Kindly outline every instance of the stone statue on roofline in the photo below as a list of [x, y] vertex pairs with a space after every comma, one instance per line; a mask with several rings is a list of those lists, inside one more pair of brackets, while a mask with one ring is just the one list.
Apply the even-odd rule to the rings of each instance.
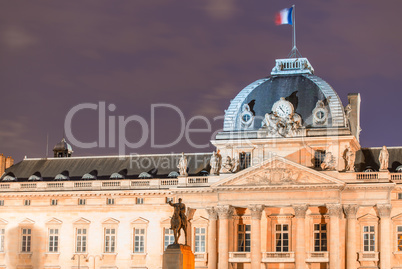
[[225, 161], [226, 162], [222, 163], [222, 166], [220, 172], [223, 173], [231, 173], [233, 168], [233, 163], [231, 158], [229, 157], [231, 156], [227, 156]]
[[179, 170], [180, 177], [181, 176], [188, 176], [187, 170], [188, 164], [188, 162], [186, 157], [183, 152], [182, 155], [177, 166], [177, 167]]
[[355, 170], [355, 160], [356, 156], [355, 151], [354, 151], [349, 147], [351, 146], [347, 146], [345, 150], [344, 157], [346, 164], [346, 169], [344, 169], [348, 172], [354, 172]]
[[386, 146], [384, 145], [381, 150], [379, 155], [380, 171], [388, 171], [389, 159], [389, 153]]
[[336, 165], [336, 161], [334, 156], [333, 156], [331, 152], [327, 152], [325, 155], [323, 162], [321, 164], [321, 168], [324, 170], [335, 170]]
[[210, 175], [219, 175], [220, 165], [220, 158], [219, 154], [214, 151], [211, 157], [210, 162], [211, 169], [210, 170]]

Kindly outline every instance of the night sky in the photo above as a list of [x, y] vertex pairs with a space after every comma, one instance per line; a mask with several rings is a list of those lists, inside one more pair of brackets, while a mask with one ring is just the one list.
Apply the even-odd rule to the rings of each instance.
[[[186, 121], [199, 114], [211, 119], [222, 115], [238, 92], [253, 81], [268, 76], [277, 58], [285, 58], [291, 50], [291, 25], [274, 25], [275, 13], [296, 3], [297, 46], [302, 55], [308, 58], [315, 70], [315, 74], [328, 82], [335, 90], [346, 106], [348, 93], [360, 92], [362, 100], [361, 113], [361, 146], [401, 146], [402, 52], [402, 0], [327, 0], [303, 1], [253, 0], [249, 1], [221, 0], [189, 0], [49, 1], [1, 1], [0, 6], [0, 87], [1, 91], [0, 152], [19, 161], [24, 157], [46, 157], [47, 134], [49, 138], [49, 157], [53, 146], [64, 137], [64, 120], [70, 109], [81, 103], [116, 105], [114, 112], [106, 111], [109, 118], [140, 116], [150, 123], [151, 105], [163, 103], [178, 106], [186, 117]], [[173, 141], [179, 134], [180, 119], [173, 110], [156, 111], [155, 142], [159, 144]], [[98, 139], [98, 111], [86, 110], [74, 117], [72, 130], [77, 139], [88, 142]], [[194, 148], [184, 138], [177, 144], [167, 148], [154, 148], [149, 141], [137, 149], [126, 149], [127, 153], [208, 152], [213, 150], [212, 146]], [[85, 149], [74, 146], [74, 156], [118, 154], [118, 148], [110, 146], [108, 133], [105, 147]], [[222, 120], [214, 120], [210, 132], [194, 135], [190, 138], [197, 144], [206, 144], [217, 130], [222, 129]], [[138, 141], [141, 135], [140, 124], [128, 124], [125, 135], [132, 142]], [[204, 129], [205, 123], [199, 121], [193, 125]]]

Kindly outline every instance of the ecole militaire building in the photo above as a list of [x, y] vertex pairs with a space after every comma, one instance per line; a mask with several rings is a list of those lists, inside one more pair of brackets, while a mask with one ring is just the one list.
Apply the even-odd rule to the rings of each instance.
[[[0, 269], [70, 269], [75, 268], [130, 269], [161, 269], [164, 248], [174, 240], [169, 221], [174, 209], [166, 203], [182, 198], [187, 207], [188, 227], [188, 241], [195, 255], [196, 268], [222, 269], [309, 268], [353, 269], [360, 268], [402, 269], [402, 154], [402, 148], [388, 148], [388, 156], [381, 157], [387, 168], [382, 167], [379, 158], [381, 148], [361, 148], [359, 143], [360, 123], [360, 94], [348, 94], [349, 105], [344, 106], [334, 89], [322, 79], [314, 75], [314, 70], [306, 58], [277, 59], [270, 76], [256, 81], [243, 89], [231, 102], [225, 114], [223, 131], [211, 142], [220, 154], [211, 158], [212, 154], [185, 153], [188, 163], [188, 176], [179, 176], [177, 165], [181, 155], [142, 155], [134, 162], [127, 156], [72, 157], [72, 148], [64, 140], [54, 147], [55, 157], [38, 159], [27, 158], [7, 169], [0, 180]], [[220, 160], [219, 167], [215, 167], [215, 160]]]

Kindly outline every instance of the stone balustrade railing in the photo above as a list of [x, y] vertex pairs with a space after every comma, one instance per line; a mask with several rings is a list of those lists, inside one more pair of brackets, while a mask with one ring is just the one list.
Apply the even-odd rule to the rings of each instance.
[[318, 263], [329, 262], [329, 255], [327, 251], [322, 251], [320, 252], [309, 252], [308, 255], [306, 262], [316, 262]]
[[246, 263], [251, 262], [251, 253], [249, 252], [229, 252], [229, 262], [238, 263]]
[[295, 260], [295, 256], [294, 252], [263, 252], [262, 255], [262, 262], [267, 263], [273, 263], [290, 262], [294, 262]]
[[207, 177], [204, 176], [200, 177], [183, 177], [167, 179], [127, 179], [111, 180], [61, 181], [52, 182], [46, 181], [24, 182], [4, 182], [0, 183], [0, 192], [46, 191], [49, 190], [55, 191], [68, 190], [92, 190], [115, 189], [167, 189], [181, 187], [203, 187], [208, 186], [217, 181], [219, 177]]

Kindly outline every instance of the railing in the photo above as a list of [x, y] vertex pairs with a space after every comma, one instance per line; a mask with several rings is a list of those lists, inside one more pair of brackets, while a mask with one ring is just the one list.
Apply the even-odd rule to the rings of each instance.
[[150, 180], [134, 180], [136, 181], [131, 181], [131, 186], [133, 187], [146, 186], [150, 186]]
[[163, 179], [161, 180], [160, 181], [160, 185], [163, 186], [171, 186], [178, 185], [179, 181], [178, 183], [178, 179]]
[[329, 262], [329, 256], [327, 251], [323, 251], [321, 252], [310, 252], [308, 253], [308, 257], [306, 261], [307, 262], [317, 262], [315, 263]]
[[380, 175], [376, 172], [364, 172], [360, 173], [356, 173], [356, 179], [359, 180], [378, 180], [379, 176]]
[[194, 253], [195, 260], [198, 261], [206, 261], [207, 259], [207, 253]]
[[63, 183], [57, 182], [59, 183], [47, 183], [47, 187], [50, 188], [62, 188], [64, 187], [64, 183]]
[[10, 188], [10, 184], [0, 184], [0, 189], [9, 189]]
[[43, 191], [50, 190], [54, 191], [59, 190], [75, 190], [73, 189], [82, 190], [121, 189], [165, 189], [174, 188], [177, 186], [185, 187], [189, 186], [194, 187], [205, 187], [210, 185], [219, 180], [219, 177], [207, 177], [203, 176], [201, 177], [187, 177], [155, 179], [137, 179], [125, 180], [121, 179], [109, 180], [96, 180], [74, 181], [70, 180], [53, 182], [45, 181], [39, 181], [34, 183], [28, 182], [14, 182], [0, 183], [0, 190], [4, 192], [33, 191]]
[[102, 187], [119, 187], [121, 186], [121, 182], [119, 181], [105, 181], [107, 182], [102, 182]]
[[229, 252], [229, 262], [240, 263], [251, 262], [251, 253], [249, 252]]
[[92, 182], [74, 182], [74, 188], [88, 188], [92, 187]]
[[377, 252], [358, 252], [359, 261], [378, 261], [379, 259], [379, 253]]
[[269, 263], [288, 262], [293, 262], [295, 261], [295, 257], [294, 252], [263, 252], [262, 255], [262, 262]]
[[399, 182], [402, 181], [402, 173], [391, 173], [391, 180], [395, 182]]
[[190, 184], [202, 184], [210, 182], [208, 181], [208, 177], [188, 177], [187, 179], [187, 183]]
[[20, 186], [20, 188], [31, 189], [36, 188], [37, 186], [37, 184], [35, 183], [21, 183]]

